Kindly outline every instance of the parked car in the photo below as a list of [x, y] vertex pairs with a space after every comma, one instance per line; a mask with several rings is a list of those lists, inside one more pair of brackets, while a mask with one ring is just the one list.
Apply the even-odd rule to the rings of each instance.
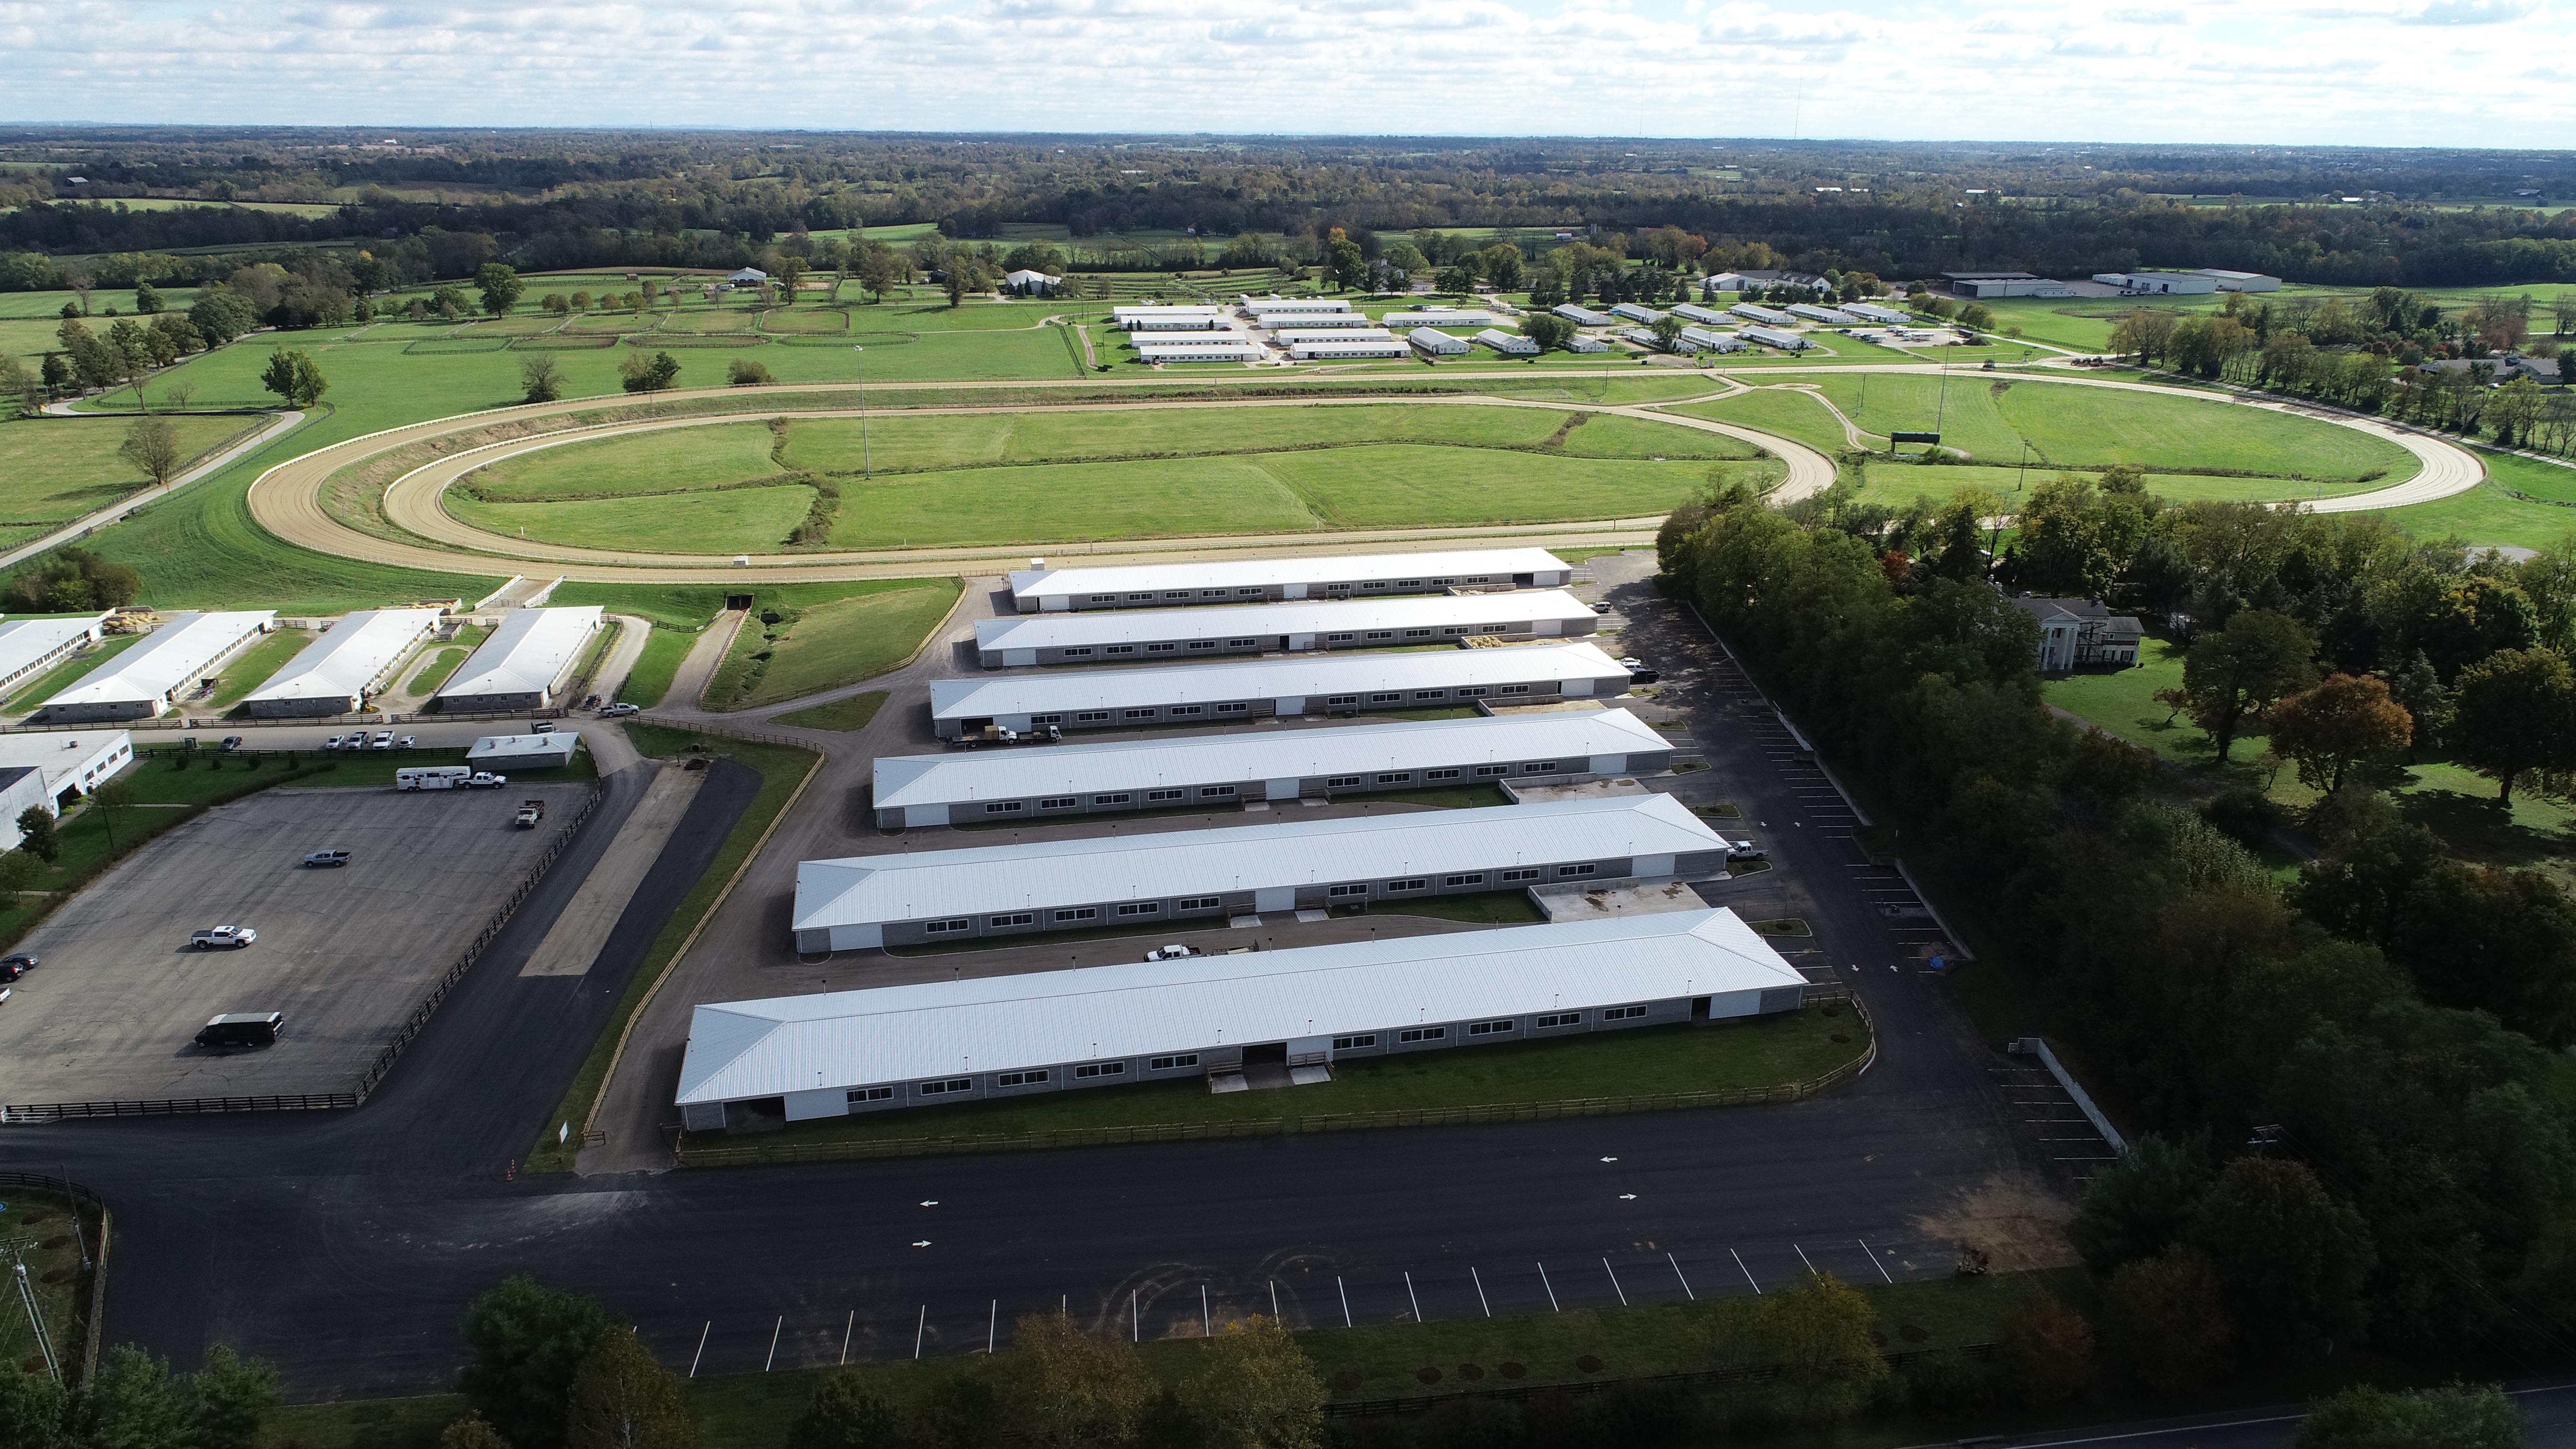
[[317, 868], [340, 867], [349, 864], [352, 858], [351, 851], [339, 848], [326, 848], [309, 852], [303, 859], [304, 866]]
[[1621, 666], [1633, 671], [1645, 667], [1643, 659], [1633, 656], [1623, 656], [1616, 662]]
[[390, 731], [384, 731], [376, 734], [371, 741], [371, 748], [378, 750], [389, 750], [395, 747], [397, 737]]
[[234, 926], [220, 926], [215, 928], [194, 932], [191, 944], [198, 950], [246, 948], [256, 942], [257, 932], [253, 928]]
[[552, 721], [533, 721], [530, 733], [538, 735], [551, 734], [556, 728]]
[[39, 957], [26, 953], [15, 953], [0, 957], [0, 983], [15, 982], [40, 964]]
[[221, 752], [233, 752], [238, 750], [244, 745], [244, 737], [237, 735], [231, 735], [223, 738], [219, 746]]
[[524, 801], [514, 817], [514, 824], [519, 828], [533, 828], [539, 824], [545, 813], [545, 801], [541, 799], [529, 799]]
[[1727, 860], [1731, 864], [1767, 861], [1767, 850], [1748, 840], [1734, 840], [1727, 842]]
[[416, 744], [416, 737], [411, 735], [402, 735], [396, 743], [397, 748], [406, 750], [414, 748]]
[[369, 742], [369, 737], [364, 731], [349, 735], [342, 747], [347, 750], [362, 751], [368, 748]]
[[326, 750], [337, 750], [341, 748], [346, 736], [335, 734], [328, 737], [323, 747]]
[[641, 706], [631, 702], [620, 701], [611, 703], [603, 707], [600, 712], [603, 716], [620, 717], [639, 713]]
[[1634, 685], [1651, 684], [1659, 681], [1660, 677], [1659, 672], [1651, 669], [1632, 669], [1629, 676], [1629, 684]]
[[1612, 606], [1605, 602], [1598, 602], [1591, 605], [1592, 611], [1597, 615], [1606, 615], [1612, 612]]
[[1204, 954], [1198, 949], [1185, 944], [1174, 943], [1148, 951], [1144, 959], [1148, 962], [1154, 962], [1185, 959]]

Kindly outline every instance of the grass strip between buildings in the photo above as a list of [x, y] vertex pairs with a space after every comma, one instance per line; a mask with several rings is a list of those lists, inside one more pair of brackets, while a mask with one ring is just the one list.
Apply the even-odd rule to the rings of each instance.
[[827, 1119], [745, 1139], [698, 1133], [682, 1138], [679, 1157], [683, 1167], [743, 1166], [850, 1158], [887, 1157], [1598, 1115], [1795, 1100], [1826, 1088], [1861, 1068], [1872, 1049], [1868, 1026], [1844, 1003], [1830, 1002], [1774, 1017], [1596, 1033], [1563, 1039], [1339, 1061], [1329, 1084], [1215, 1095], [1199, 1079], [1050, 1093], [1027, 1098]]
[[866, 728], [890, 697], [886, 690], [862, 692], [844, 699], [774, 716], [772, 723], [799, 727], [841, 731], [854, 731]]
[[521, 1164], [528, 1171], [571, 1171], [580, 1143], [556, 1141], [559, 1124], [587, 1122], [602, 1092], [628, 1026], [687, 943], [726, 894], [767, 833], [823, 761], [819, 754], [791, 746], [758, 743], [644, 724], [628, 724], [628, 738], [642, 754], [662, 759], [677, 755], [694, 745], [734, 759], [760, 773], [762, 784], [705, 871], [683, 899], [650, 948], [554, 1114], [540, 1124], [539, 1139]]

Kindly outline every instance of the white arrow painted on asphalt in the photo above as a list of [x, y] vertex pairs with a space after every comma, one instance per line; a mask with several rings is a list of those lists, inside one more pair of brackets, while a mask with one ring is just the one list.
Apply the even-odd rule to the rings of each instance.
[[917, 1248], [925, 1248], [932, 1245], [930, 1240], [915, 1240], [912, 1245]]

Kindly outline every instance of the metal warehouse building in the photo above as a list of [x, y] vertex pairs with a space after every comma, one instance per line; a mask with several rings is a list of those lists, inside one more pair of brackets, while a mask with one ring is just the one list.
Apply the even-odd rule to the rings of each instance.
[[1856, 302], [1844, 304], [1843, 310], [1870, 321], [1894, 325], [1908, 324], [1912, 319], [1910, 314], [1899, 309], [1876, 304]]
[[1390, 337], [1372, 339], [1340, 339], [1328, 341], [1303, 341], [1292, 344], [1289, 349], [1291, 357], [1305, 359], [1350, 359], [1403, 357], [1409, 355], [1408, 344]]
[[1395, 311], [1387, 313], [1381, 320], [1383, 325], [1396, 329], [1423, 327], [1488, 327], [1501, 320], [1495, 312], [1479, 309], [1424, 309], [1415, 311]]
[[1541, 349], [1533, 339], [1517, 333], [1509, 333], [1490, 328], [1477, 333], [1473, 340], [1506, 355], [1520, 356], [1537, 354]]
[[276, 620], [273, 611], [180, 613], [55, 696], [37, 715], [43, 723], [88, 723], [156, 717], [214, 675], [220, 662], [269, 631]]
[[435, 696], [441, 708], [453, 712], [506, 712], [550, 708], [604, 617], [600, 606], [578, 606], [513, 610]]
[[1365, 942], [696, 1006], [675, 1100], [690, 1131], [714, 1131], [764, 1118], [795, 1120], [1218, 1073], [1783, 1012], [1803, 1004], [1805, 979], [1731, 911], [1715, 909]]
[[1796, 318], [1790, 313], [1750, 303], [1741, 303], [1732, 306], [1729, 310], [1734, 316], [1749, 321], [1783, 327], [1795, 326]]
[[1113, 326], [1131, 331], [1149, 331], [1172, 330], [1200, 331], [1222, 325], [1223, 310], [1213, 305], [1142, 305], [1114, 307], [1112, 311]]
[[1471, 343], [1466, 339], [1427, 327], [1419, 327], [1408, 333], [1408, 341], [1425, 352], [1435, 355], [1461, 355], [1471, 351]]
[[131, 733], [125, 730], [0, 733], [0, 768], [34, 767], [43, 775], [47, 809], [56, 810], [120, 772], [134, 757]]
[[1239, 310], [1257, 319], [1350, 312], [1354, 310], [1350, 301], [1343, 299], [1310, 298], [1296, 299], [1271, 298], [1257, 299], [1242, 294], [1238, 299]]
[[1362, 312], [1304, 312], [1282, 313], [1255, 320], [1269, 327], [1275, 339], [1283, 333], [1302, 331], [1317, 331], [1345, 333], [1355, 330], [1385, 330]]
[[1677, 341], [1682, 348], [1723, 353], [1746, 350], [1747, 343], [1733, 333], [1720, 333], [1696, 326], [1685, 326], [1678, 334]]
[[1760, 344], [1784, 351], [1804, 351], [1813, 345], [1809, 339], [1798, 333], [1757, 326], [1750, 326], [1742, 329], [1738, 335], [1746, 341]]
[[26, 617], [0, 624], [0, 694], [13, 689], [101, 637], [105, 612], [91, 614]]
[[800, 862], [791, 920], [798, 951], [849, 950], [1181, 920], [1221, 921], [1236, 915], [1509, 890], [1550, 883], [1712, 875], [1723, 870], [1727, 844], [1672, 796], [1650, 793], [1503, 806], [1011, 844]]
[[1016, 609], [1022, 613], [1111, 608], [1129, 608], [1437, 592], [1464, 587], [1560, 587], [1571, 581], [1571, 567], [1543, 549], [1522, 548], [1409, 554], [1336, 555], [1174, 564], [1047, 569], [1042, 566], [1008, 575]]
[[1618, 319], [1608, 314], [1573, 303], [1564, 303], [1551, 308], [1553, 314], [1582, 326], [1612, 326]]
[[1276, 715], [1377, 712], [1477, 703], [1535, 703], [1565, 698], [1614, 697], [1626, 690], [1629, 672], [1588, 642], [1405, 653], [1368, 653], [1220, 662], [1164, 668], [1124, 668], [1017, 673], [931, 682], [932, 724], [941, 739], [963, 739], [993, 727], [1023, 732], [1048, 726], [1070, 729], [1133, 727], [1167, 723], [1212, 724]]
[[1258, 734], [1194, 734], [1018, 750], [878, 758], [874, 768], [874, 807], [880, 828], [948, 825], [995, 819], [1114, 813], [1251, 800], [1323, 799], [1452, 783], [1505, 780], [1575, 782], [1599, 777], [1656, 775], [1671, 769], [1672, 744], [1623, 708], [1601, 711], [1382, 723]]
[[1243, 334], [1186, 334], [1182, 336], [1140, 336], [1132, 344], [1140, 360], [1157, 363], [1182, 362], [1237, 362], [1259, 360], [1267, 355], [1261, 345]]
[[1640, 303], [1624, 302], [1611, 306], [1610, 311], [1613, 316], [1648, 325], [1663, 320], [1666, 313]]
[[1330, 649], [1391, 648], [1446, 643], [1479, 636], [1521, 639], [1591, 635], [1599, 623], [1591, 607], [1565, 590], [1515, 590], [1495, 593], [1267, 603], [1220, 609], [1190, 608], [1003, 616], [979, 621], [974, 626], [980, 661], [985, 668], [1108, 662], [1148, 662], [1176, 657]]
[[332, 716], [356, 711], [391, 678], [418, 643], [432, 635], [443, 616], [438, 609], [388, 609], [356, 611], [337, 621], [243, 702], [252, 717]]
[[1280, 346], [1292, 346], [1299, 343], [1326, 342], [1382, 341], [1392, 337], [1394, 333], [1383, 327], [1354, 325], [1340, 328], [1317, 328], [1297, 327], [1274, 329], [1269, 334], [1269, 341]]
[[1805, 303], [1790, 304], [1785, 310], [1794, 316], [1821, 324], [1841, 326], [1853, 324], [1861, 320], [1856, 314], [1837, 308]]
[[1682, 303], [1670, 308], [1673, 314], [1692, 322], [1713, 325], [1732, 325], [1737, 319], [1727, 313], [1693, 303]]
[[557, 730], [542, 734], [495, 736], [477, 739], [469, 749], [467, 763], [480, 770], [503, 771], [560, 768], [571, 764], [582, 743], [579, 731]]

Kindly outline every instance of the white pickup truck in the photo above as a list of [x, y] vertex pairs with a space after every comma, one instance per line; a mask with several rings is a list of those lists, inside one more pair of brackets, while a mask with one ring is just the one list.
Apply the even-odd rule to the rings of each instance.
[[257, 932], [253, 928], [227, 925], [195, 932], [192, 937], [193, 948], [200, 950], [247, 948], [257, 940]]

